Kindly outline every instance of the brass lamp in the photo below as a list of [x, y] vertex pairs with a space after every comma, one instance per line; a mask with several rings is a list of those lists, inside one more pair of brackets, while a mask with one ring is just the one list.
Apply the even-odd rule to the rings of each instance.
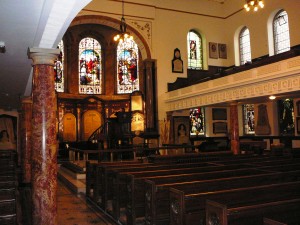
[[251, 8], [254, 12], [258, 11], [259, 8], [263, 8], [264, 7], [264, 3], [263, 0], [246, 0], [246, 2], [244, 6], [244, 7], [247, 12], [251, 10]]

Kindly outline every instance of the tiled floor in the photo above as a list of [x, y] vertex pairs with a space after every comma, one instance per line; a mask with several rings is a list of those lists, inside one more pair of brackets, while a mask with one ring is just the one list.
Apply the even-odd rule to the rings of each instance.
[[58, 184], [58, 203], [57, 201], [58, 209], [58, 225], [88, 225], [92, 224], [101, 225], [116, 225], [109, 218], [98, 209], [94, 209], [96, 208], [86, 200], [84, 195], [77, 195], [73, 193], [68, 189], [60, 182]]

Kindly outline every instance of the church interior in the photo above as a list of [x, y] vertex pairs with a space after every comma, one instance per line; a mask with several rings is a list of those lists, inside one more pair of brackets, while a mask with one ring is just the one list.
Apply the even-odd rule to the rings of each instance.
[[79, 0], [29, 0], [25, 1], [5, 0], [0, 3], [0, 88], [0, 224], [21, 225], [107, 224], [138, 225], [300, 225], [300, 61], [299, 0]]

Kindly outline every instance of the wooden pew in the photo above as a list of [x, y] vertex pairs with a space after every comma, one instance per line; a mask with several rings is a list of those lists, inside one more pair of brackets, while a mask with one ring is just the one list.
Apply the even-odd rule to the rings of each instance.
[[[181, 179], [182, 180], [175, 182], [171, 180], [169, 182], [168, 179], [161, 180], [157, 179], [156, 180], [146, 179], [146, 194], [152, 198], [146, 198], [146, 211], [145, 209], [146, 216], [146, 220], [148, 224], [155, 224], [153, 223], [159, 224], [156, 219], [160, 220], [161, 217], [164, 221], [166, 219], [168, 224], [169, 215], [168, 217], [169, 211], [169, 189], [172, 185], [176, 185], [176, 183], [182, 183], [186, 181]], [[282, 165], [280, 170], [285, 171], [300, 170], [300, 164], [290, 164], [286, 165]], [[263, 175], [264, 171], [267, 173], [277, 172], [275, 171], [280, 169], [276, 165], [274, 171], [272, 171], [272, 166], [261, 167], [263, 168], [256, 167]], [[218, 174], [211, 178], [212, 179], [224, 178]], [[162, 204], [158, 206], [153, 205], [158, 202]], [[256, 168], [254, 167], [249, 165], [249, 168]], [[167, 222], [162, 221], [161, 225]], [[153, 220], [155, 221], [154, 223], [150, 222]]]
[[237, 160], [231, 159], [230, 159], [219, 161], [210, 162], [213, 163], [216, 165], [230, 165], [240, 163], [238, 164], [243, 163], [255, 166], [258, 167], [256, 166], [272, 165], [272, 166], [277, 164], [279, 165], [283, 164], [287, 162], [289, 163], [294, 161], [295, 162], [300, 162], [298, 159], [296, 159], [289, 157], [274, 157], [270, 156], [272, 157], [265, 157], [259, 158], [261, 157], [243, 158]]
[[214, 166], [215, 165], [206, 167], [182, 168], [178, 169], [158, 170], [138, 172], [123, 172], [117, 174], [116, 183], [114, 185], [118, 191], [114, 191], [113, 206], [113, 215], [115, 218], [119, 218], [121, 209], [126, 206], [126, 221], [120, 217], [123, 223], [131, 224], [135, 224], [136, 218], [145, 216], [145, 179], [157, 178], [162, 177], [162, 179], [168, 178], [172, 178], [172, 180], [179, 180], [183, 177], [189, 176], [183, 179], [189, 179], [191, 182], [198, 177], [201, 173], [220, 171], [230, 171], [249, 167], [245, 165]]
[[[113, 163], [104, 163], [97, 164], [96, 168], [96, 172], [95, 183], [93, 193], [93, 199], [91, 199], [103, 209], [105, 210], [106, 207], [104, 199], [107, 193], [108, 186], [106, 180], [111, 180], [112, 178], [110, 177], [111, 173], [111, 169], [115, 168], [128, 168], [130, 167], [139, 168], [151, 165], [151, 163], [140, 163], [142, 162], [132, 163], [121, 162], [117, 163], [113, 162]], [[111, 186], [109, 190], [112, 188]]]
[[[121, 173], [132, 173], [136, 172], [141, 174], [152, 171], [158, 171], [170, 173], [167, 171], [174, 170], [181, 171], [185, 169], [193, 168], [197, 168], [199, 170], [203, 170], [202, 168], [214, 166], [210, 164], [205, 162], [202, 163], [198, 162], [199, 163], [183, 164], [158, 164], [146, 165], [137, 167], [133, 166], [134, 167], [127, 166], [126, 168], [122, 167], [111, 167], [104, 169], [104, 187], [102, 191], [103, 203], [105, 204], [104, 208], [110, 213], [114, 215], [115, 218], [118, 218], [119, 214], [115, 214], [115, 209], [120, 207], [113, 205], [111, 207], [107, 207], [107, 205], [112, 205], [107, 201], [113, 200], [111, 201], [116, 202], [121, 192], [126, 192], [125, 183], [120, 181], [119, 182], [118, 175]], [[99, 177], [99, 175], [96, 176]]]
[[277, 172], [270, 174], [265, 174], [253, 175], [241, 177], [237, 177], [218, 179], [215, 180], [198, 182], [191, 185], [182, 183], [182, 184], [175, 185], [170, 187], [170, 203], [169, 207], [170, 213], [170, 220], [172, 225], [182, 225], [205, 224], [205, 219], [204, 204], [206, 196], [202, 194], [198, 195], [200, 193], [207, 193], [225, 190], [249, 187], [254, 187], [259, 185], [263, 185], [287, 182], [295, 181], [300, 180], [300, 170], [296, 171], [281, 173]]
[[[97, 164], [96, 169], [96, 173], [93, 172], [95, 168], [91, 165], [92, 166], [87, 166], [87, 188], [86, 193], [90, 194], [90, 189], [91, 185], [95, 182], [93, 193], [93, 201], [101, 207], [101, 208], [106, 210], [106, 207], [104, 198], [107, 193], [107, 186], [105, 180], [108, 177], [112, 177], [110, 169], [114, 168], [131, 167], [131, 164], [128, 162], [115, 162], [113, 163], [103, 163]], [[263, 160], [271, 158], [275, 158], [273, 157], [267, 156], [255, 157], [247, 155], [248, 156], [242, 155], [238, 156], [225, 157], [229, 160], [234, 162], [234, 164], [241, 162], [240, 160], [252, 160], [254, 159], [259, 160]], [[143, 167], [150, 164], [143, 163], [139, 164], [134, 162], [135, 167]], [[211, 157], [209, 163], [214, 160], [219, 160], [223, 159], [219, 154], [217, 158]], [[176, 155], [176, 161], [181, 161]], [[204, 162], [208, 160], [207, 158], [202, 159]], [[191, 167], [190, 165], [186, 166], [186, 163], [184, 167]], [[198, 162], [194, 162], [193, 165]], [[153, 166], [157, 166], [155, 163]], [[201, 161], [198, 159], [199, 163]], [[171, 161], [174, 163], [175, 161]]]
[[232, 152], [230, 151], [222, 151], [224, 152], [219, 151], [218, 152], [204, 153], [189, 153], [174, 155], [152, 155], [148, 156], [148, 161], [150, 162], [157, 163], [161, 163], [180, 162], [188, 162], [186, 163], [201, 161], [208, 161], [217, 160], [226, 157], [232, 157]]
[[177, 178], [171, 177], [167, 177], [165, 178], [161, 177], [153, 178], [149, 178], [145, 179], [145, 219], [147, 224], [169, 224], [169, 203], [170, 205], [169, 187], [181, 183], [189, 183], [192, 185], [193, 183], [205, 180], [211, 180], [228, 177], [232, 177], [245, 176], [257, 174], [264, 174], [268, 172], [248, 168], [246, 169], [226, 170], [220, 171], [208, 172], [200, 174], [194, 175], [178, 176]]
[[0, 153], [0, 224], [7, 225], [5, 224], [13, 225], [17, 224], [16, 207], [16, 189], [17, 185], [16, 166], [16, 151], [8, 150], [9, 151], [1, 150]]
[[[199, 166], [199, 163], [195, 163], [191, 164], [176, 164], [175, 168], [171, 173], [169, 170], [173, 168], [170, 164], [161, 166], [154, 168], [155, 167], [144, 169], [122, 169], [122, 168], [115, 170], [114, 169], [110, 172], [113, 173], [105, 176], [112, 178], [110, 181], [106, 181], [109, 186], [115, 187], [113, 192], [109, 197], [104, 200], [111, 200], [113, 195], [113, 208], [111, 213], [115, 218], [119, 218], [120, 214], [120, 209], [126, 202], [127, 201], [134, 204], [136, 202], [141, 205], [142, 205], [141, 210], [144, 214], [144, 205], [140, 201], [144, 201], [143, 194], [144, 196], [143, 181], [141, 183], [141, 177], [164, 176], [173, 174], [188, 173], [197, 172], [193, 169], [187, 170], [185, 169], [191, 167]], [[227, 159], [234, 161], [234, 164], [238, 164], [240, 162], [247, 162], [255, 160], [266, 160], [273, 157], [266, 156], [266, 157], [240, 156], [235, 156]], [[136, 197], [136, 198], [140, 200], [131, 201], [134, 197], [135, 199], [135, 194], [131, 190], [135, 190], [139, 188], [138, 195], [142, 197]], [[134, 177], [126, 178], [126, 174], [135, 174], [139, 181], [134, 182]], [[135, 208], [136, 206], [127, 203], [127, 211], [131, 211], [131, 207]], [[201, 172], [217, 170], [219, 168], [212, 168], [208, 170], [200, 168]], [[231, 169], [244, 168], [249, 166], [240, 165], [239, 167], [235, 166], [231, 168]], [[119, 178], [119, 175], [125, 173], [124, 178]], [[208, 165], [214, 164], [214, 160], [213, 162], [207, 161]], [[163, 167], [169, 169], [167, 171], [163, 171]], [[134, 187], [134, 185], [142, 185], [142, 187]], [[221, 167], [220, 169], [225, 169], [225, 167]], [[202, 164], [201, 168], [206, 164]], [[136, 219], [130, 219], [131, 221]], [[128, 196], [129, 192], [131, 194]], [[229, 166], [227, 169], [230, 169]], [[129, 218], [132, 216], [128, 216]]]
[[0, 189], [0, 224], [16, 224], [16, 189], [14, 188], [9, 188], [5, 189]]
[[295, 209], [288, 208], [287, 210], [283, 210], [279, 212], [276, 212], [276, 214], [272, 213], [270, 214], [264, 215], [263, 224], [266, 225], [299, 225], [300, 223], [300, 214], [298, 209], [295, 210]]
[[[170, 175], [169, 169], [175, 169], [173, 173], [177, 174], [179, 173], [185, 173], [181, 170], [185, 169], [183, 168], [198, 167], [211, 166], [211, 162], [209, 161], [206, 162], [207, 158], [203, 158], [205, 162], [200, 163], [200, 162], [186, 164], [164, 164], [147, 166], [147, 168], [121, 168], [123, 167], [113, 168], [109, 167], [106, 174], [101, 177], [107, 178], [103, 183], [105, 183], [105, 187], [101, 188], [102, 192], [102, 200], [99, 201], [102, 203], [100, 207], [104, 208], [106, 212], [107, 210], [117, 221], [120, 216], [120, 207], [128, 201], [133, 202], [127, 199], [129, 198], [132, 199], [132, 197], [126, 197], [129, 192], [131, 186], [133, 188], [132, 184], [124, 184], [129, 182], [125, 181], [119, 180], [118, 174], [123, 173], [134, 173], [138, 171], [137, 173], [143, 173], [140, 175], [145, 176], [146, 171], [153, 171], [162, 170], [159, 172], [154, 172], [152, 175], [148, 174], [147, 177], [152, 176], [163, 175], [162, 173], [164, 172], [165, 175]], [[270, 158], [269, 156], [265, 157], [241, 156], [237, 156], [230, 158], [237, 164], [241, 159], [241, 162], [245, 162], [246, 159], [251, 161], [255, 159], [258, 160], [264, 158], [266, 159]], [[138, 192], [142, 197], [142, 201], [144, 201], [143, 194], [144, 194], [143, 190]], [[107, 207], [109, 200], [112, 200], [113, 202], [111, 207]], [[106, 187], [114, 187], [110, 193], [105, 190], [110, 190]], [[97, 182], [98, 190], [100, 190], [98, 183]], [[102, 175], [97, 175], [97, 180], [98, 178]], [[200, 169], [202, 172], [207, 170]], [[128, 211], [130, 210], [130, 206], [129, 206], [127, 210]], [[219, 161], [222, 158], [218, 158]], [[168, 170], [168, 171], [161, 171], [163, 170]], [[144, 209], [141, 210], [144, 212]], [[216, 160], [215, 158], [212, 159]], [[188, 171], [185, 172], [188, 173]]]
[[281, 212], [282, 211], [288, 209], [300, 210], [300, 181], [295, 182], [291, 182], [253, 187], [227, 190], [229, 191], [214, 192], [206, 196], [206, 224], [233, 225], [263, 225], [263, 218], [264, 214]]
[[[153, 171], [146, 171], [150, 169], [144, 170], [139, 169], [138, 172], [134, 172], [137, 170], [133, 170], [129, 169], [112, 171], [114, 175], [110, 174], [109, 177], [117, 177], [112, 179], [111, 183], [107, 185], [110, 187], [112, 186], [114, 191], [111, 196], [106, 198], [105, 201], [112, 199], [113, 200], [112, 209], [106, 210], [117, 220], [121, 219], [125, 223], [120, 216], [120, 209], [126, 205], [126, 209], [127, 213], [126, 218], [128, 224], [135, 223], [136, 218], [144, 215], [145, 210], [144, 209], [145, 202], [144, 195], [144, 179], [148, 177], [155, 176], [165, 176], [176, 175], [185, 173], [186, 176], [188, 173], [197, 172], [190, 168], [188, 169], [174, 169], [171, 171], [165, 171], [161, 168], [155, 168], [155, 172], [153, 167], [152, 169]], [[247, 168], [250, 166], [244, 165], [234, 165], [231, 167], [211, 167], [200, 168], [200, 172], [211, 171], [225, 170], [241, 168]], [[232, 159], [236, 164], [239, 162], [244, 162], [264, 160], [267, 160], [271, 157], [233, 157]], [[186, 166], [191, 167], [191, 164], [187, 165], [183, 165]], [[193, 180], [194, 176], [189, 179]], [[172, 168], [168, 167], [168, 170]], [[175, 167], [179, 167], [178, 165]], [[128, 176], [128, 174], [132, 174]]]
[[97, 167], [98, 165], [109, 166], [116, 166], [123, 165], [121, 166], [133, 165], [137, 165], [146, 164], [139, 161], [131, 161], [113, 162], [95, 162], [93, 163], [89, 161], [86, 161], [86, 195], [89, 199], [94, 200], [95, 197], [94, 197], [96, 182], [97, 171]]

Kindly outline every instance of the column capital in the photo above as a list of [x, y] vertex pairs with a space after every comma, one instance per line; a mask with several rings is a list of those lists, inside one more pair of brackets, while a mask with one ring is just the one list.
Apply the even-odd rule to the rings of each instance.
[[28, 58], [32, 59], [33, 61], [33, 65], [41, 64], [48, 65], [54, 65], [54, 60], [57, 59], [58, 55], [60, 54], [60, 50], [58, 49], [37, 48], [36, 48], [28, 48]]

